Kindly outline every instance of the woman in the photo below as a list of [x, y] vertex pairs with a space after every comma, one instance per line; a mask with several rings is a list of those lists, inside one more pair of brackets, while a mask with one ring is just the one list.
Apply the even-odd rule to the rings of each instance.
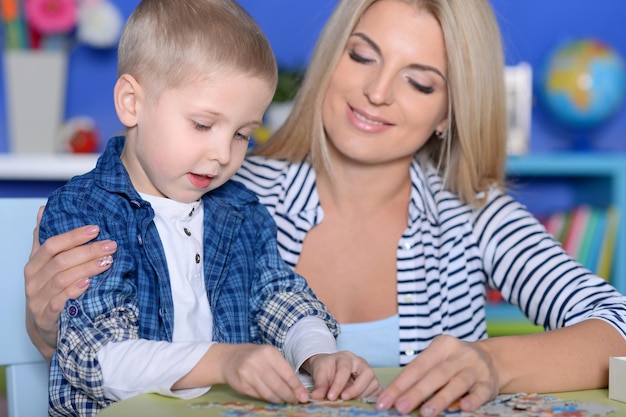
[[[255, 191], [277, 222], [279, 247], [285, 261], [303, 275], [342, 325], [339, 345], [367, 358], [374, 366], [407, 366], [378, 398], [377, 407], [405, 413], [418, 407], [422, 416], [434, 416], [459, 397], [462, 410], [473, 410], [500, 392], [542, 392], [605, 387], [608, 380], [608, 357], [626, 355], [625, 297], [570, 258], [526, 209], [503, 192], [506, 126], [503, 78], [503, 59], [499, 32], [487, 0], [341, 0], [322, 34], [290, 117], [269, 143], [246, 161], [236, 178]], [[88, 284], [87, 277], [100, 272], [114, 249], [104, 249], [110, 242], [74, 248], [95, 236], [76, 231], [35, 248], [25, 271], [29, 311], [29, 334], [45, 355], [55, 343], [56, 318], [66, 299], [80, 294]], [[536, 335], [486, 339], [485, 292], [488, 285], [496, 288], [532, 320], [552, 331]], [[374, 352], [361, 349], [376, 341]]]

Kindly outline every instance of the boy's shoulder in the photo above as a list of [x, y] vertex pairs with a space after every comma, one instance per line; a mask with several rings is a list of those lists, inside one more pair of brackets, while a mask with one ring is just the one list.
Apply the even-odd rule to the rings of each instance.
[[52, 192], [49, 198], [55, 198], [64, 197], [62, 198], [72, 197], [81, 198], [93, 196], [96, 186], [93, 175], [93, 171], [88, 171], [90, 172], [72, 177], [68, 182]]
[[129, 199], [121, 192], [116, 192], [110, 189], [103, 183], [99, 177], [97, 168], [83, 174], [72, 177], [69, 181], [51, 193], [48, 198], [48, 203], [57, 204], [64, 206], [73, 205], [77, 211], [97, 208], [103, 212], [108, 212], [115, 207], [120, 207], [119, 202], [120, 199]]

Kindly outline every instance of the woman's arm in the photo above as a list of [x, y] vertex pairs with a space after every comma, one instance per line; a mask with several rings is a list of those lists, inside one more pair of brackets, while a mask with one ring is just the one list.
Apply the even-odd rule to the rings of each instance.
[[46, 240], [44, 244], [40, 246], [38, 233], [43, 207], [38, 212], [37, 223], [33, 233], [33, 245], [29, 260], [24, 269], [26, 300], [26, 325], [29, 336], [42, 355], [49, 361], [56, 347], [57, 325], [60, 313], [67, 300], [77, 298], [89, 287], [89, 277], [99, 274], [110, 267], [112, 260], [111, 255], [115, 253], [117, 246], [115, 242], [108, 240], [83, 245], [95, 238], [99, 232], [98, 226], [84, 226]]
[[592, 389], [608, 386], [609, 356], [626, 356], [626, 342], [623, 336], [614, 326], [600, 319], [589, 319], [576, 324], [551, 331], [532, 335], [492, 338], [478, 342], [488, 353], [492, 359], [499, 376], [501, 392], [553, 392]]
[[626, 356], [626, 342], [618, 330], [603, 320], [590, 319], [561, 329], [530, 335], [497, 337], [476, 342], [465, 342], [450, 336], [440, 336], [434, 339], [433, 343], [404, 369], [379, 397], [377, 407], [384, 409], [394, 406], [403, 414], [419, 407], [420, 415], [427, 417], [437, 415], [454, 401], [461, 398], [460, 406], [465, 411], [474, 410], [500, 393], [531, 392], [555, 392], [607, 387], [609, 356]]

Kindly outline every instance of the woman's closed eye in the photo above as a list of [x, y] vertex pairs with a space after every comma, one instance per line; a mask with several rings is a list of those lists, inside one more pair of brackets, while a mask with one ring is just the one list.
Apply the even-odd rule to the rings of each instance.
[[354, 61], [358, 63], [367, 64], [374, 62], [374, 59], [367, 58], [359, 54], [354, 50], [350, 50], [349, 53], [349, 57]]
[[[420, 83], [409, 77], [406, 77], [407, 81], [413, 88], [422, 93], [426, 94], [430, 94], [434, 92], [434, 87], [425, 85]], [[354, 61], [358, 63], [365, 64], [370, 64], [376, 61], [374, 59], [368, 58], [358, 53], [353, 49], [348, 52], [350, 58]]]
[[414, 80], [410, 78], [407, 78], [408, 83], [414, 88], [420, 92], [426, 94], [430, 94], [434, 92], [434, 87], [421, 84]]

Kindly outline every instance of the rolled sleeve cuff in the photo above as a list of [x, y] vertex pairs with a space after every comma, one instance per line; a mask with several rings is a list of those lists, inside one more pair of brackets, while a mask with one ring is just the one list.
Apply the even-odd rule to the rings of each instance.
[[297, 322], [291, 327], [287, 333], [285, 341], [285, 356], [287, 360], [296, 371], [303, 385], [310, 387], [314, 385], [311, 377], [308, 373], [300, 371], [300, 368], [307, 359], [317, 354], [332, 354], [338, 351], [335, 338], [334, 337], [323, 320], [317, 317], [311, 316], [302, 319]]

